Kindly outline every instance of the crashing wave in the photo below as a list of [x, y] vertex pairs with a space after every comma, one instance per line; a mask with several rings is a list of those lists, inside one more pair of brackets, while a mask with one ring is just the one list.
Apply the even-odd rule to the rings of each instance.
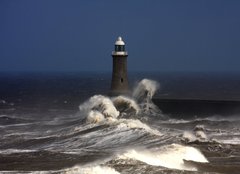
[[90, 98], [90, 99], [79, 106], [80, 112], [86, 116], [86, 121], [89, 123], [97, 123], [102, 122], [106, 120], [115, 120], [120, 115], [125, 117], [129, 117], [131, 115], [138, 116], [136, 115], [144, 116], [142, 115], [160, 116], [164, 118], [163, 114], [162, 114], [160, 109], [152, 102], [152, 98], [155, 93], [160, 86], [158, 82], [151, 80], [147, 79], [143, 79], [143, 80], [139, 82], [137, 86], [133, 92], [132, 98], [124, 96], [119, 96], [111, 98], [101, 95], [96, 95]]
[[118, 117], [120, 113], [115, 107], [113, 103], [110, 99], [110, 98], [100, 95], [96, 95], [92, 97], [87, 101], [81, 105], [79, 106], [80, 112], [85, 113], [87, 116], [87, 121], [93, 123], [95, 123], [103, 120], [108, 117], [116, 118]]
[[132, 159], [141, 161], [150, 165], [156, 166], [160, 166], [174, 169], [185, 170], [195, 171], [197, 170], [195, 167], [187, 165], [184, 164], [184, 160], [189, 160], [199, 162], [207, 163], [208, 161], [201, 152], [197, 149], [193, 147], [185, 146], [177, 144], [170, 144], [172, 145], [167, 145], [157, 149], [138, 149], [140, 150], [133, 149], [129, 150], [125, 153], [124, 154], [119, 156], [120, 159]]
[[116, 107], [118, 111], [128, 113], [130, 113], [135, 112], [133, 113], [138, 114], [140, 111], [140, 109], [138, 105], [133, 99], [123, 96], [119, 96], [112, 98], [113, 103], [115, 107]]

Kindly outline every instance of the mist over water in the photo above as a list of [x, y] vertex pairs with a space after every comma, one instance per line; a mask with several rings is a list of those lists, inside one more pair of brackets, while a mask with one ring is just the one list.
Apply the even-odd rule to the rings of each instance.
[[[95, 90], [95, 94], [89, 93], [89, 97], [79, 103], [79, 110], [66, 109], [62, 106], [71, 104], [71, 98], [63, 98], [63, 105], [57, 108], [51, 108], [47, 110], [40, 108], [31, 108], [15, 105], [9, 106], [9, 99], [3, 98], [0, 116], [0, 132], [1, 137], [0, 152], [0, 171], [4, 173], [85, 173], [89, 174], [96, 173], [106, 173], [115, 174], [122, 173], [209, 173], [236, 173], [239, 171], [240, 157], [240, 120], [238, 116], [230, 117], [213, 116], [200, 118], [195, 116], [189, 119], [179, 118], [172, 118], [161, 111], [161, 106], [156, 106], [152, 100], [158, 90], [162, 90], [165, 85], [154, 80], [144, 78], [143, 80], [138, 81], [137, 85], [133, 88], [131, 95], [110, 97], [103, 92]], [[97, 83], [104, 83], [106, 80], [96, 78]], [[90, 78], [84, 82], [90, 84], [94, 81]], [[73, 94], [72, 99], [77, 96]], [[69, 83], [69, 79], [65, 81]], [[68, 87], [70, 91], [72, 87]]]

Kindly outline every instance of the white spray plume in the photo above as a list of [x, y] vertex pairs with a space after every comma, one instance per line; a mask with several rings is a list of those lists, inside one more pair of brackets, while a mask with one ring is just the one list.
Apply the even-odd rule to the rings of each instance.
[[133, 97], [137, 99], [141, 98], [145, 96], [150, 97], [148, 98], [152, 98], [156, 91], [159, 89], [160, 85], [157, 81], [146, 79], [144, 79], [140, 81], [137, 86], [134, 90], [133, 93]]
[[168, 118], [166, 116], [162, 114], [161, 110], [152, 102], [152, 98], [153, 96], [160, 87], [160, 84], [156, 81], [148, 79], [144, 79], [140, 81], [136, 87], [133, 92], [133, 97], [138, 103], [142, 113], [153, 116], [156, 116], [160, 118], [164, 119]]

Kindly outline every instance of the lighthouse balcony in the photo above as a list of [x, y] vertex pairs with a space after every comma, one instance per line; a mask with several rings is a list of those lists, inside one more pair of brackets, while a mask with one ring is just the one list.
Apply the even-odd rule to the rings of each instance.
[[128, 52], [124, 51], [112, 51], [112, 55], [116, 55], [119, 56], [117, 55], [122, 56], [127, 56], [128, 54]]

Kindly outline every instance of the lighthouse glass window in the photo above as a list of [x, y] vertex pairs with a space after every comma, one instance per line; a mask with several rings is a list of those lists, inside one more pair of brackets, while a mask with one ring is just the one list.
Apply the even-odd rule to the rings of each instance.
[[115, 51], [125, 51], [125, 45], [115, 45]]

